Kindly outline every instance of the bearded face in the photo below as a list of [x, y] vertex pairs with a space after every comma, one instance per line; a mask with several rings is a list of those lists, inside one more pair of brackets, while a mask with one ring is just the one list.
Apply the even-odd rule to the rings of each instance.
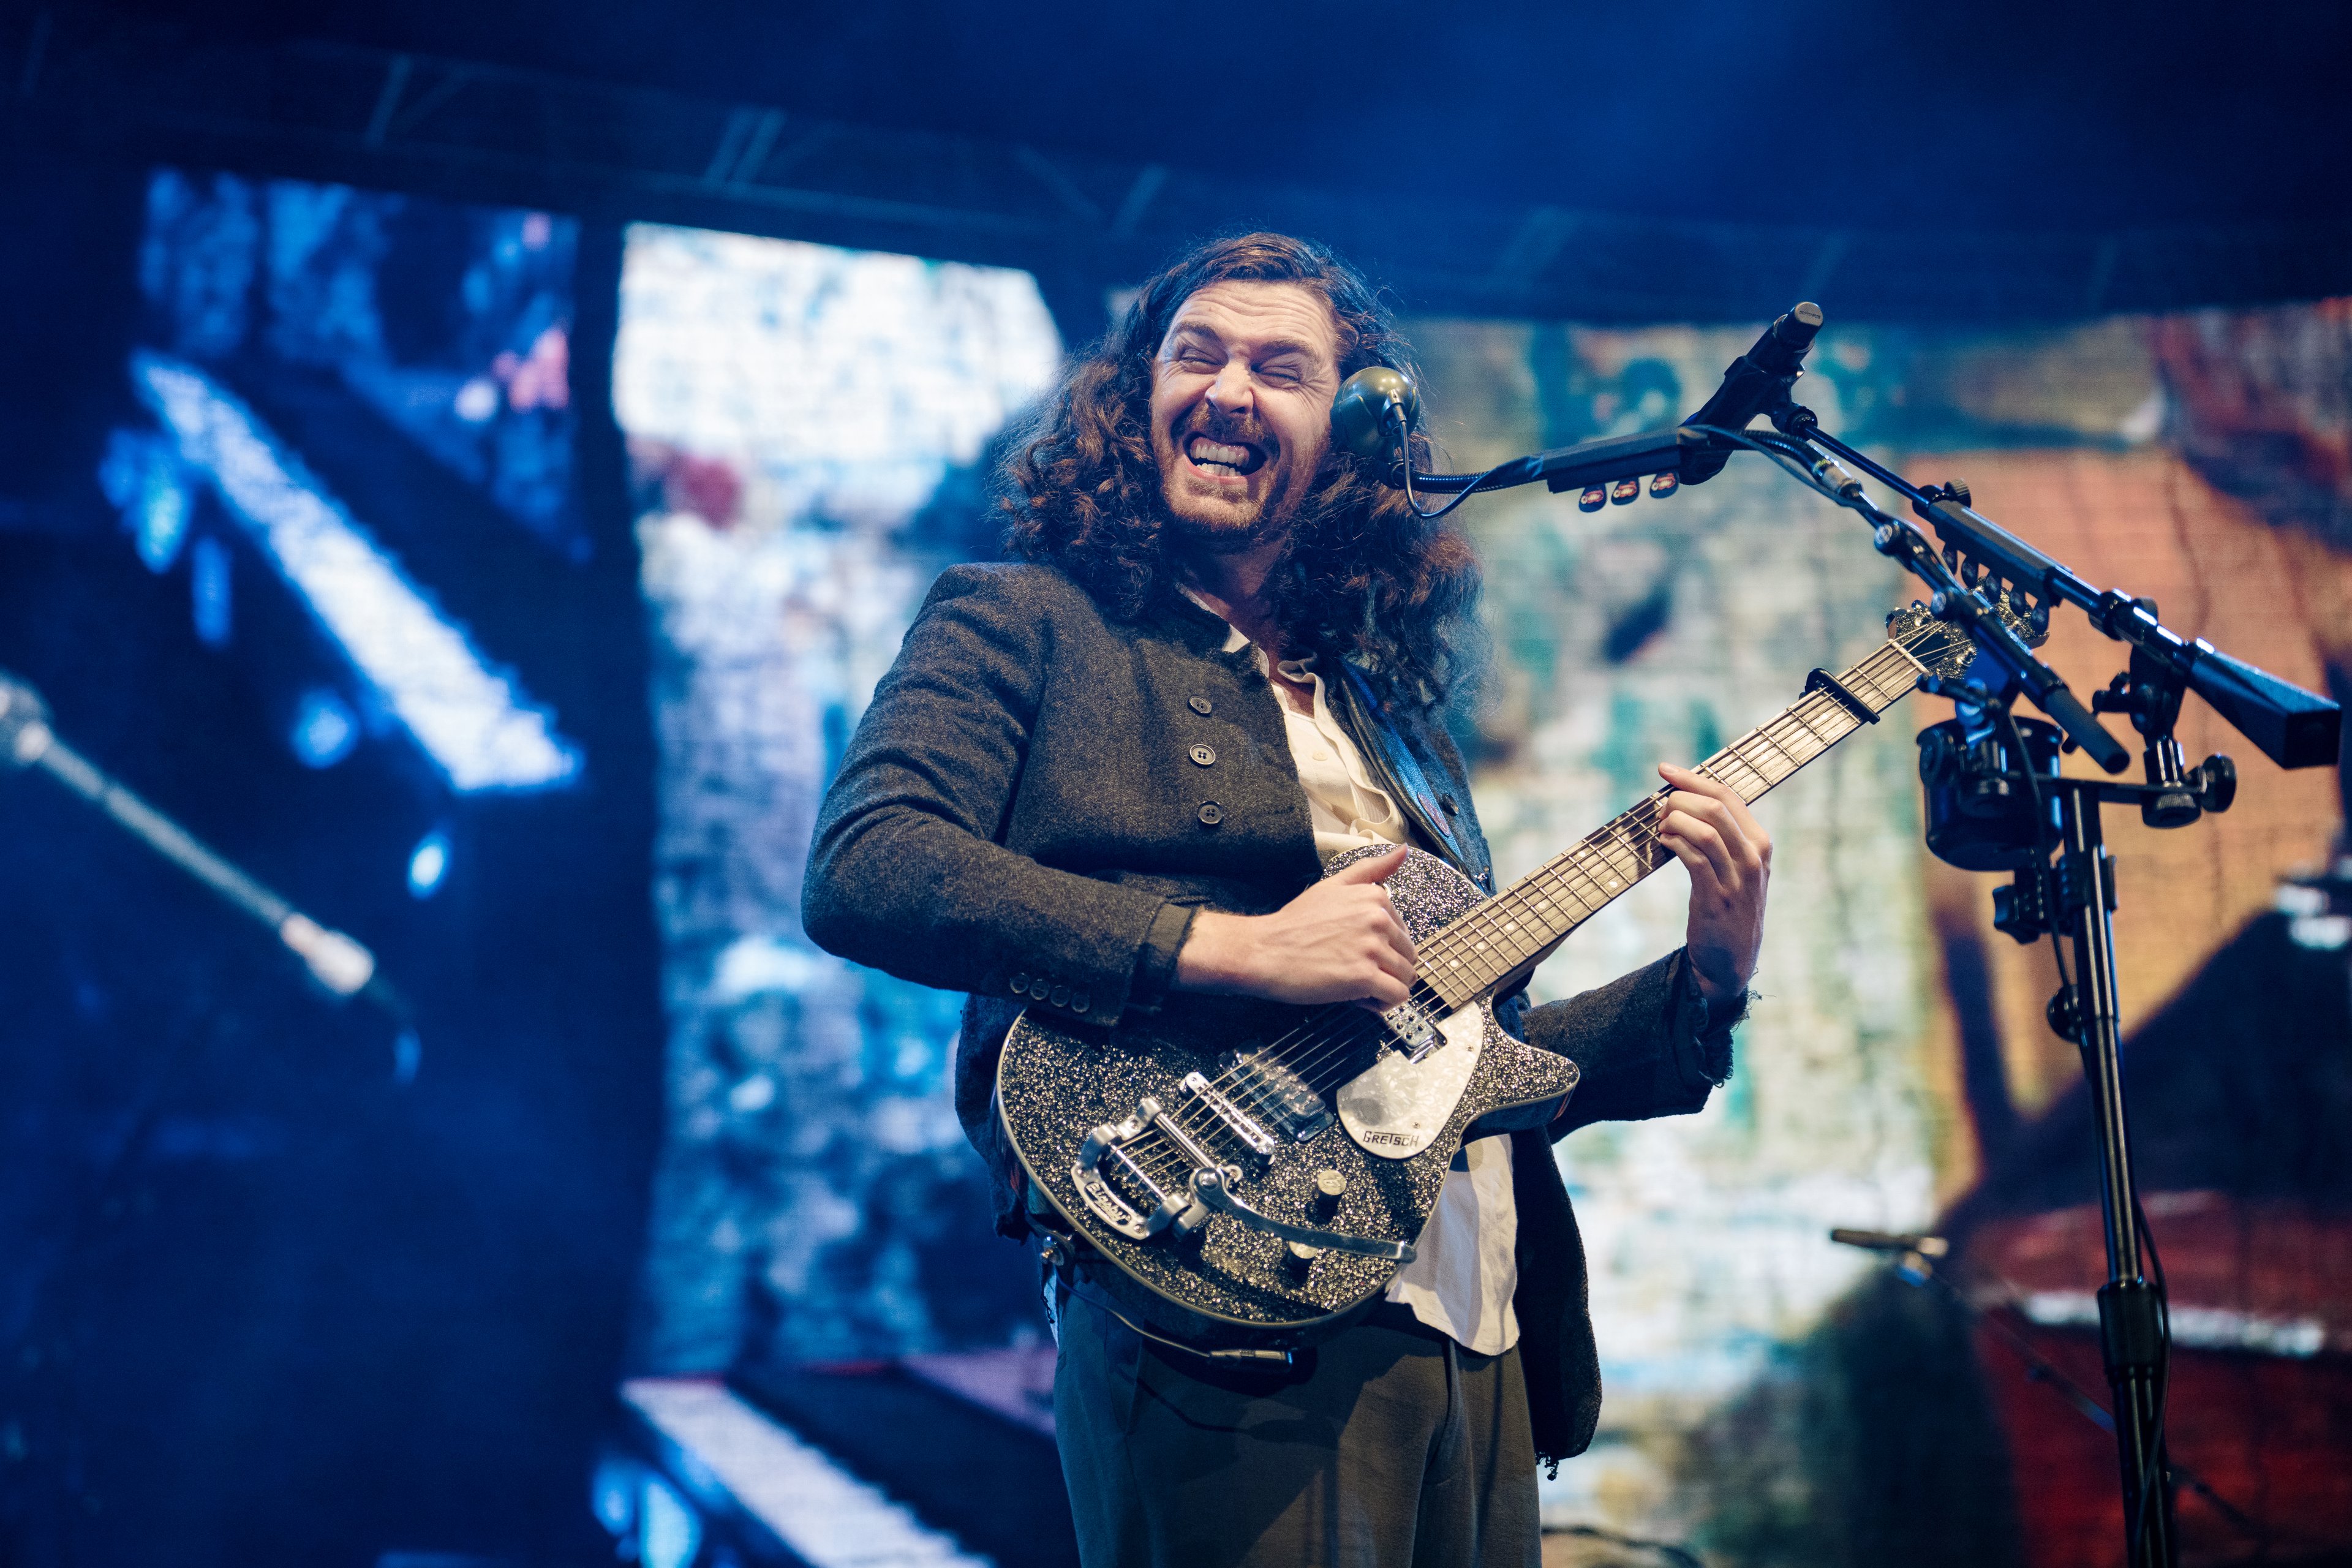
[[1155, 356], [1150, 409], [1152, 439], [1168, 512], [1177, 527], [1194, 542], [1219, 552], [1246, 551], [1280, 537], [1311, 488], [1329, 441], [1329, 408], [1338, 389], [1339, 327], [1322, 296], [1299, 283], [1227, 279], [1202, 287], [1179, 308]]

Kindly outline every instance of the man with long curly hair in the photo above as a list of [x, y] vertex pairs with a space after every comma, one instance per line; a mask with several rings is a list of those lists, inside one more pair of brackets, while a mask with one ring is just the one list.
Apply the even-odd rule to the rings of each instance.
[[[1008, 562], [942, 573], [852, 742], [819, 822], [803, 900], [807, 931], [828, 950], [921, 983], [969, 992], [955, 1074], [958, 1111], [995, 1179], [999, 1229], [1014, 1237], [1059, 1227], [1049, 1205], [1025, 1187], [991, 1103], [998, 1051], [1023, 1007], [1069, 1024], [1109, 1026], [1223, 993], [1297, 1004], [1403, 1002], [1415, 972], [1413, 945], [1381, 885], [1416, 844], [1493, 889], [1463, 761], [1442, 722], [1477, 591], [1475, 561], [1457, 533], [1418, 517], [1371, 464], [1331, 447], [1328, 410], [1343, 377], [1369, 364], [1407, 365], [1407, 347], [1365, 280], [1318, 245], [1255, 234], [1202, 246], [1147, 284], [1115, 331], [1081, 355], [1008, 465]], [[1528, 1010], [1516, 997], [1496, 1007], [1506, 1027], [1580, 1064], [1580, 1086], [1549, 1127], [1475, 1140], [1457, 1155], [1413, 1259], [1365, 1316], [1280, 1370], [1236, 1370], [1139, 1332], [1088, 1289], [1086, 1249], [1057, 1249], [1055, 1431], [1087, 1565], [1537, 1563], [1536, 1466], [1584, 1449], [1601, 1401], [1580, 1245], [1549, 1142], [1586, 1123], [1694, 1111], [1729, 1071], [1729, 1038], [1759, 946], [1770, 845], [1736, 794], [1684, 769], [1662, 767], [1672, 794], [1660, 832], [1692, 877], [1686, 946], [1600, 990]], [[1331, 876], [1326, 861], [1376, 846]]]

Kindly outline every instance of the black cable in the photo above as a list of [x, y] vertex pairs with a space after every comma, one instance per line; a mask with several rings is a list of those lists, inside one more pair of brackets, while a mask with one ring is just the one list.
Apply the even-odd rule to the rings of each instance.
[[1410, 445], [1411, 429], [1402, 406], [1394, 406], [1391, 412], [1399, 430], [1398, 447], [1406, 500], [1413, 514], [1423, 521], [1435, 521], [1447, 515], [1482, 488], [1500, 469], [1492, 468], [1478, 474], [1449, 501], [1433, 510], [1424, 510], [1417, 500], [1412, 489], [1412, 455]]
[[1694, 426], [1688, 427], [1701, 434], [1764, 454], [1804, 485], [1839, 505], [1854, 510], [1864, 510], [1855, 504], [1857, 500], [1830, 487], [1814, 473], [1810, 459], [1819, 457], [1801, 442], [1775, 432], [1751, 432], [1708, 426]]
[[2079, 1005], [2056, 919], [2057, 906], [2053, 895], [2051, 857], [2054, 849], [2048, 817], [2048, 805], [2033, 762], [2012, 710], [2005, 701], [1998, 707], [2033, 801], [2039, 902], [2051, 944], [2061, 991], [2069, 997], [2070, 1010]]
[[[1759, 435], [1720, 427], [1693, 426], [1692, 430], [1765, 454], [1805, 485], [1841, 505], [1851, 505], [1850, 500], [1822, 483], [1802, 462], [1808, 450], [1801, 442], [1771, 432]], [[1521, 467], [1520, 462], [1507, 463], [1476, 474], [1452, 500], [1433, 510], [1423, 510], [1414, 492], [1409, 426], [1402, 408], [1394, 408], [1391, 416], [1399, 427], [1399, 448], [1403, 489], [1412, 514], [1425, 521], [1444, 518], [1475, 494], [1480, 493], [1497, 475]]]
[[2157, 1374], [2156, 1405], [2151, 1431], [2153, 1439], [2144, 1458], [2137, 1507], [2133, 1523], [2131, 1556], [2136, 1566], [2146, 1533], [2149, 1504], [2164, 1483], [2164, 1434], [2168, 1398], [2172, 1350], [2168, 1291], [2161, 1257], [2137, 1191], [2133, 1197], [2133, 1217], [2143, 1252], [2153, 1273], [2158, 1310], [2161, 1357]]

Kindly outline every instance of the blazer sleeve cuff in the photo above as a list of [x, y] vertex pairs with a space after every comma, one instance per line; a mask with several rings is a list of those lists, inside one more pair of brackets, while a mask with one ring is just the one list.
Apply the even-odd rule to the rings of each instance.
[[1198, 910], [1171, 901], [1163, 904], [1152, 919], [1139, 953], [1128, 1000], [1129, 1009], [1148, 1013], [1157, 1011], [1162, 1005], [1175, 981], [1178, 959]]
[[1684, 949], [1673, 955], [1677, 974], [1668, 989], [1667, 1038], [1673, 1043], [1685, 1082], [1699, 1092], [1726, 1083], [1732, 1073], [1732, 1029], [1747, 1014], [1751, 994], [1747, 991], [1710, 1005], [1698, 986], [1695, 968]]

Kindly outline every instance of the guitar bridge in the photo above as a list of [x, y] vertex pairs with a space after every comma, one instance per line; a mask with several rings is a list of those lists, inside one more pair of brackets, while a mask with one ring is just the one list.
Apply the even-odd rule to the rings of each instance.
[[1410, 1061], [1418, 1062], [1441, 1042], [1437, 1022], [1416, 999], [1409, 999], [1383, 1012], [1381, 1017], [1393, 1038], [1394, 1047]]
[[[1069, 1173], [1079, 1196], [1092, 1213], [1118, 1234], [1141, 1242], [1171, 1228], [1180, 1237], [1197, 1228], [1210, 1217], [1208, 1208], [1189, 1190], [1170, 1191], [1136, 1157], [1134, 1145], [1156, 1129], [1168, 1134], [1184, 1157], [1187, 1175], [1201, 1163], [1196, 1144], [1169, 1120], [1158, 1100], [1148, 1096], [1139, 1100], [1136, 1113], [1118, 1123], [1097, 1126], [1084, 1141]], [[1132, 1202], [1118, 1189], [1127, 1187], [1139, 1202]]]

